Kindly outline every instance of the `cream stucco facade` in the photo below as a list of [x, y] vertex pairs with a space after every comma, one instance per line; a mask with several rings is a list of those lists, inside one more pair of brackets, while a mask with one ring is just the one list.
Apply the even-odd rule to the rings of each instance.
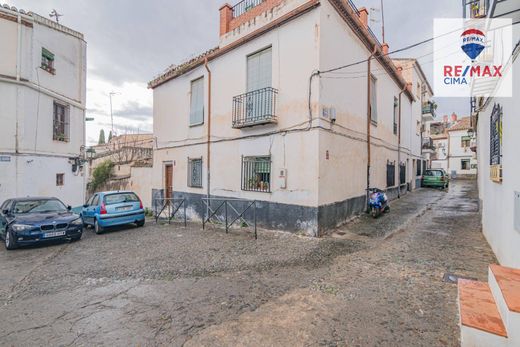
[[[173, 171], [172, 188], [174, 197], [188, 198], [190, 218], [200, 219], [205, 210], [200, 201], [202, 197], [233, 198], [259, 201], [258, 222], [265, 227], [303, 232], [314, 236], [343, 222], [365, 208], [367, 185], [387, 189], [392, 197], [397, 194], [399, 160], [407, 167], [402, 193], [415, 186], [414, 159], [421, 159], [420, 134], [416, 133], [415, 119], [421, 119], [421, 113], [413, 110], [418, 102], [391, 60], [382, 56], [383, 47], [376, 43], [378, 59], [371, 59], [371, 73], [375, 80], [375, 108], [370, 126], [370, 177], [367, 183], [367, 128], [368, 65], [366, 61], [342, 72], [355, 72], [357, 78], [325, 72], [329, 69], [352, 62], [368, 60], [372, 52], [367, 46], [376, 41], [365, 32], [358, 36], [351, 27], [363, 25], [357, 13], [346, 14], [347, 5], [342, 1], [289, 0], [276, 2], [275, 6], [221, 36], [220, 46], [204, 55], [163, 75], [150, 83], [154, 93], [154, 134], [156, 138], [152, 186], [154, 197], [164, 197], [170, 165]], [[248, 92], [248, 57], [267, 48], [271, 50], [269, 77], [272, 86], [276, 91], [275, 118], [265, 124], [239, 128], [233, 126], [234, 98]], [[271, 158], [267, 192], [244, 190], [244, 168], [242, 159], [255, 156]], [[190, 125], [191, 83], [201, 78], [204, 82], [204, 118], [202, 124]], [[196, 188], [189, 185], [189, 159], [202, 158], [202, 185]], [[398, 151], [398, 134], [393, 128], [399, 106], [401, 110], [401, 152]], [[396, 163], [395, 184], [387, 186], [387, 166], [389, 162]], [[210, 173], [208, 181], [208, 113], [211, 108], [211, 122], [209, 143]]]
[[[0, 7], [0, 102], [1, 106], [0, 111], [0, 202], [8, 198], [27, 196], [56, 196], [68, 204], [76, 206], [84, 203], [85, 179], [80, 159], [85, 141], [84, 117], [86, 94], [86, 44], [81, 34], [33, 13], [27, 13], [11, 8]], [[56, 112], [61, 115], [60, 121], [56, 123]], [[44, 68], [44, 55], [48, 65]]]

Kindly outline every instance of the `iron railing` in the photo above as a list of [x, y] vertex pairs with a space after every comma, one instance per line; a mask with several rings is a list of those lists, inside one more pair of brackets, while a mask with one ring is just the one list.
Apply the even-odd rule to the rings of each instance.
[[242, 157], [242, 167], [241, 178], [242, 180], [241, 189], [245, 191], [265, 192], [269, 194], [271, 187], [271, 159], [268, 155], [267, 157]]
[[393, 123], [393, 134], [396, 135], [398, 134], [398, 125], [397, 123]]
[[[257, 239], [257, 200], [252, 201], [239, 199], [205, 198], [201, 198], [206, 208], [206, 213], [203, 219], [203, 229], [205, 229], [206, 224], [210, 222], [212, 219], [218, 223], [224, 224], [225, 226], [226, 233], [228, 233], [231, 226], [237, 222], [241, 222], [241, 226], [253, 227], [255, 240]], [[252, 224], [245, 219], [245, 214], [251, 209], [253, 216], [253, 220]], [[238, 208], [239, 204], [243, 208]], [[212, 202], [214, 203], [212, 207]]]
[[236, 18], [244, 14], [253, 8], [261, 4], [267, 0], [243, 0], [235, 5], [232, 9], [233, 14], [233, 18]]
[[431, 102], [427, 102], [422, 105], [422, 113], [423, 115], [430, 114], [433, 116], [435, 115], [435, 107], [433, 103]]
[[276, 101], [278, 90], [268, 87], [233, 97], [233, 111], [232, 128], [239, 128], [274, 122], [276, 121], [275, 108], [276, 110]]
[[182, 206], [183, 210], [183, 214], [184, 226], [187, 226], [186, 201], [184, 198], [155, 198], [154, 201], [154, 216], [156, 224], [162, 215], [168, 220], [168, 224], [171, 224], [172, 219], [176, 217], [175, 216], [180, 210]]
[[424, 137], [422, 143], [422, 149], [425, 150], [434, 150], [435, 148], [433, 143], [433, 139], [429, 137]]

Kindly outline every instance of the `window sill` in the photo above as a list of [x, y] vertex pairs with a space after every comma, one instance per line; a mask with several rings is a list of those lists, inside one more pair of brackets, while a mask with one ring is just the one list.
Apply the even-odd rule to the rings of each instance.
[[371, 120], [371, 123], [372, 125], [377, 127], [378, 125], [378, 124], [377, 120]]
[[195, 127], [196, 127], [204, 125], [204, 122], [200, 122], [202, 123], [189, 124], [189, 126], [190, 128]]
[[203, 186], [189, 186], [188, 184], [188, 188], [201, 189], [203, 189]]
[[51, 74], [52, 75], [56, 75], [56, 70], [53, 68], [46, 67], [44, 66], [40, 66], [41, 69]]

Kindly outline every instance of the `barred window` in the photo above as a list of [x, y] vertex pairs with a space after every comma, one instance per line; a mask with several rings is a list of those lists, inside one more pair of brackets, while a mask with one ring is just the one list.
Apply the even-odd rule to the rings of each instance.
[[406, 183], [406, 165], [405, 163], [401, 163], [400, 166], [400, 183], [401, 185]]
[[495, 104], [493, 109], [492, 114], [490, 118], [490, 165], [501, 165], [502, 140], [502, 108], [499, 104]]
[[68, 106], [55, 102], [54, 101], [53, 108], [53, 140], [57, 141], [68, 142], [69, 140], [70, 123], [69, 122], [69, 110]]
[[271, 156], [262, 156], [260, 157], [242, 157], [242, 190], [246, 191], [269, 192], [271, 191]]
[[55, 74], [54, 61], [54, 54], [44, 48], [42, 48], [41, 63], [41, 68], [48, 72], [52, 74]]
[[392, 162], [388, 161], [387, 164], [387, 187], [393, 187], [395, 184], [395, 162]]
[[202, 158], [198, 158], [192, 159], [188, 158], [188, 185], [189, 187], [198, 188], [202, 188]]

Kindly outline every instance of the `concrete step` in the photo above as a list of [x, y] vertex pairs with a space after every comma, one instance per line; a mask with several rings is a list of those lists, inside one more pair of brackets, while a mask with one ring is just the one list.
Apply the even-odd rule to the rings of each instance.
[[489, 266], [488, 278], [488, 282], [498, 307], [505, 326], [508, 332], [509, 339], [512, 346], [520, 346], [520, 270], [493, 264]]
[[469, 280], [459, 279], [458, 284], [458, 298], [461, 329], [461, 347], [486, 347], [491, 346], [496, 347], [509, 346], [509, 341], [506, 329], [502, 319], [490, 288], [487, 283]]

